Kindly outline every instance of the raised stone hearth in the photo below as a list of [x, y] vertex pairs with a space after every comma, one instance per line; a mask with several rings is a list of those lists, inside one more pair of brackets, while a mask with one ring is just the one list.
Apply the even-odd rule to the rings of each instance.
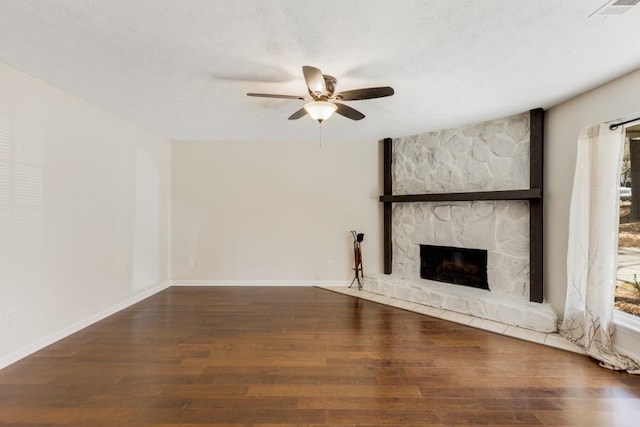
[[557, 328], [557, 317], [552, 308], [547, 304], [533, 303], [523, 299], [516, 299], [508, 296], [495, 294], [488, 291], [466, 287], [461, 287], [423, 279], [405, 279], [383, 274], [373, 274], [365, 276], [363, 288], [370, 292], [395, 298], [402, 300], [409, 301], [496, 321], [502, 323], [543, 332], [554, 332]]
[[[534, 171], [531, 167], [531, 139], [530, 112], [520, 115], [455, 129], [396, 139], [392, 141], [391, 169], [393, 196], [442, 193], [466, 193], [468, 198], [460, 201], [396, 201], [391, 210], [391, 274], [376, 274], [365, 277], [364, 288], [371, 292], [543, 332], [554, 332], [557, 328], [557, 316], [547, 303], [530, 302], [530, 200], [471, 199], [473, 192], [528, 190]], [[421, 244], [486, 251], [486, 273], [489, 290], [425, 279], [421, 277]]]

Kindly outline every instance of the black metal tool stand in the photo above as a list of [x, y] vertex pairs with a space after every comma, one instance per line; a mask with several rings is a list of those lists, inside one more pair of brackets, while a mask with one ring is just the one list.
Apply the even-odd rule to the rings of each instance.
[[361, 242], [363, 241], [364, 235], [363, 233], [357, 233], [354, 231], [350, 231], [354, 237], [353, 245], [354, 253], [354, 277], [349, 287], [350, 289], [356, 280], [358, 284], [358, 290], [362, 290], [363, 269], [361, 249]]

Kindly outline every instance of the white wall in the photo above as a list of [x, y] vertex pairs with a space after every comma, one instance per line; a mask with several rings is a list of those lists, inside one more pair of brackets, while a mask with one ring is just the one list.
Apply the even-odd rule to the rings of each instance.
[[169, 279], [169, 219], [171, 155], [170, 141], [152, 135], [110, 114], [7, 66], [0, 65], [0, 368], [65, 334], [166, 283]]
[[627, 75], [581, 95], [548, 110], [545, 117], [545, 196], [544, 216], [545, 262], [545, 295], [547, 300], [562, 318], [567, 284], [566, 267], [569, 209], [576, 155], [576, 143], [578, 135], [582, 128], [640, 112], [640, 69]]
[[376, 141], [349, 143], [325, 140], [320, 150], [318, 142], [282, 143], [193, 143], [179, 142], [173, 144], [172, 201], [172, 261], [173, 277], [179, 284], [194, 281], [225, 283], [298, 284], [351, 281], [353, 274], [352, 238], [349, 231], [355, 229], [366, 234], [362, 246], [365, 272], [379, 272], [381, 268], [382, 209], [378, 200], [381, 193], [380, 176], [380, 144]]

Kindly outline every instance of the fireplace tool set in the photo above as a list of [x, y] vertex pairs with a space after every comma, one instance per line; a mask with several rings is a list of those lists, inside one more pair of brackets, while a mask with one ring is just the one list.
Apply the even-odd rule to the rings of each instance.
[[364, 233], [358, 233], [355, 231], [350, 231], [354, 238], [353, 242], [354, 258], [354, 266], [353, 270], [355, 275], [349, 287], [350, 289], [356, 280], [358, 284], [358, 290], [362, 290], [362, 284], [361, 279], [363, 279], [363, 269], [361, 249], [361, 243], [364, 238]]

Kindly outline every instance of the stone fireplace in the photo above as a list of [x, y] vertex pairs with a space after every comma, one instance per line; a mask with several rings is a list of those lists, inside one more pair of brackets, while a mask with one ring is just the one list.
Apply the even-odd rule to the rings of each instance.
[[[390, 246], [392, 251], [391, 274], [376, 274], [365, 277], [365, 289], [376, 293], [544, 332], [556, 331], [556, 315], [549, 305], [530, 301], [530, 245], [531, 233], [530, 221], [535, 190], [530, 188], [530, 112], [467, 127], [396, 139], [392, 141], [391, 174], [393, 183], [392, 206], [390, 213]], [[434, 267], [423, 259], [424, 252], [434, 248], [444, 248]], [[433, 274], [424, 274], [428, 269], [440, 271]]]

